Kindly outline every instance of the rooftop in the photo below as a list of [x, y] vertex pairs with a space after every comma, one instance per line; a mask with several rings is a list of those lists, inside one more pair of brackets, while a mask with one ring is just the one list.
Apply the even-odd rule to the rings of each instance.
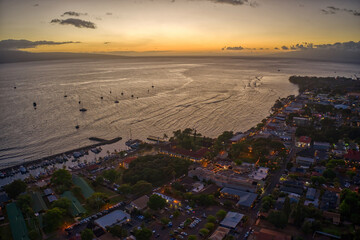
[[235, 212], [228, 212], [226, 216], [220, 223], [221, 226], [229, 228], [236, 228], [236, 227], [240, 222], [242, 219], [244, 215], [244, 214], [239, 213]]
[[94, 221], [95, 223], [104, 229], [106, 229], [106, 227], [111, 226], [118, 224], [119, 224], [130, 219], [130, 215], [120, 210], [116, 210]]
[[22, 214], [20, 210], [16, 205], [15, 203], [10, 203], [6, 205], [6, 208], [10, 224], [12, 235], [14, 240], [29, 240], [28, 233], [25, 221]]
[[131, 205], [139, 210], [145, 209], [147, 206], [148, 200], [149, 202], [149, 197], [146, 195], [143, 196], [131, 202]]

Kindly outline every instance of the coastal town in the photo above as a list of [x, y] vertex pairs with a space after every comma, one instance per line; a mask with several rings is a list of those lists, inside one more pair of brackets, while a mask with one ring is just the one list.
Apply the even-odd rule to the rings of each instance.
[[258, 124], [245, 132], [225, 131], [215, 139], [204, 136], [195, 129], [189, 128], [174, 131], [172, 136], [149, 136], [148, 140], [131, 139], [126, 142], [128, 149], [106, 152], [102, 146], [60, 154], [53, 158], [6, 169], [0, 172], [2, 185], [0, 195], [0, 239], [26, 240], [47, 239], [75, 239], [90, 240], [133, 239], [140, 240], [159, 239], [164, 240], [187, 239], [191, 240], [202, 239], [218, 240], [245, 239], [251, 240], [360, 239], [360, 114], [360, 84], [358, 79], [342, 78], [324, 78], [291, 76], [289, 81], [299, 86], [299, 94], [277, 99], [269, 115]]

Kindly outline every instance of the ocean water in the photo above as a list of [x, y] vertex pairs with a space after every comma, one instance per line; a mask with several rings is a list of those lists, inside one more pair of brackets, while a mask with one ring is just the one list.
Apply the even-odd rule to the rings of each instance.
[[[224, 58], [161, 57], [148, 58], [126, 58], [107, 60], [88, 60], [44, 61], [7, 64], [0, 64], [0, 168], [13, 165], [92, 144], [88, 137], [96, 137], [111, 139], [119, 136], [124, 137], [118, 148], [126, 149], [124, 142], [131, 137], [145, 140], [150, 135], [162, 137], [165, 133], [171, 136], [173, 131], [190, 127], [209, 137], [215, 137], [225, 130], [245, 131], [255, 125], [269, 114], [270, 109], [276, 99], [297, 93], [298, 87], [288, 82], [289, 75], [350, 76], [358, 72], [359, 65], [291, 60]], [[87, 108], [86, 112], [78, 111], [82, 107]], [[36, 111], [33, 106], [33, 102], [37, 103]], [[77, 124], [80, 128], [74, 129]]]

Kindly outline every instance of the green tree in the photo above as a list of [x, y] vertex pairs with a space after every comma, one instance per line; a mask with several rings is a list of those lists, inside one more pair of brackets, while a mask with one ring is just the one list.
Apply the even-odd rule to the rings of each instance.
[[90, 229], [87, 228], [81, 232], [81, 240], [92, 240], [94, 238], [94, 234], [93, 233]]
[[143, 195], [147, 194], [151, 192], [153, 188], [152, 184], [141, 180], [142, 181], [138, 181], [135, 185], [132, 186], [132, 192], [138, 195]]
[[47, 230], [52, 231], [58, 228], [64, 222], [65, 210], [57, 207], [50, 209], [45, 213], [43, 217], [43, 221], [46, 226], [46, 228]]
[[150, 229], [144, 227], [144, 228], [139, 229], [141, 230], [136, 230], [135, 232], [135, 236], [137, 240], [149, 240], [151, 238], [152, 234], [151, 230], [148, 230]]
[[109, 200], [107, 195], [104, 193], [99, 192], [95, 192], [91, 197], [86, 200], [87, 203], [90, 208], [99, 211], [108, 201]]
[[29, 208], [31, 211], [31, 204], [32, 200], [30, 195], [28, 194], [23, 194], [18, 197], [16, 202], [19, 207], [24, 214], [26, 214], [29, 212]]
[[7, 194], [10, 198], [16, 199], [19, 194], [25, 192], [27, 186], [25, 182], [21, 180], [14, 180], [13, 182], [5, 186], [4, 189]]
[[170, 221], [171, 220], [165, 217], [162, 217], [164, 218], [160, 218], [162, 219], [160, 220], [163, 225], [167, 225]]
[[336, 177], [336, 173], [331, 169], [326, 169], [323, 174], [324, 177], [328, 179], [332, 180]]
[[100, 175], [98, 175], [95, 180], [96, 184], [98, 185], [102, 185], [104, 181], [104, 177]]
[[126, 195], [126, 194], [130, 194], [132, 190], [131, 186], [128, 184], [123, 184], [118, 188], [118, 192], [119, 192]]
[[205, 238], [209, 233], [210, 231], [208, 229], [204, 228], [203, 228], [199, 230], [200, 235], [204, 236]]
[[52, 208], [57, 208], [55, 207], [65, 210], [66, 213], [70, 214], [71, 202], [69, 199], [65, 198], [61, 198], [57, 200], [52, 203]]
[[38, 240], [42, 239], [40, 234], [39, 233], [39, 232], [34, 229], [32, 230], [30, 230], [28, 234], [28, 235], [30, 239], [31, 240]]
[[180, 211], [179, 210], [175, 210], [173, 214], [174, 218], [178, 218], [176, 217], [180, 216]]
[[206, 228], [211, 231], [212, 230], [214, 229], [215, 225], [216, 224], [212, 223], [209, 222], [205, 224], [205, 228]]
[[275, 227], [279, 228], [283, 228], [287, 225], [287, 221], [288, 221], [286, 216], [285, 213], [284, 213], [280, 211], [271, 211], [268, 217], [268, 221], [274, 225]]
[[197, 240], [197, 236], [195, 235], [189, 235], [188, 238], [188, 240]]
[[112, 183], [113, 183], [120, 177], [120, 173], [116, 170], [114, 169], [110, 169], [103, 172], [104, 179], [105, 178], [111, 182]]
[[207, 218], [207, 222], [214, 223], [216, 223], [216, 217], [212, 215], [209, 215]]
[[70, 172], [68, 170], [62, 169], [58, 169], [52, 174], [51, 181], [52, 184], [57, 187], [58, 191], [61, 193], [65, 191], [70, 189], [70, 188], [73, 184], [72, 180], [72, 176]]
[[153, 209], [154, 210], [159, 210], [165, 207], [166, 205], [166, 200], [160, 196], [155, 194], [151, 195], [147, 204], [149, 208]]
[[128, 236], [128, 234], [127, 230], [123, 228], [119, 225], [114, 225], [116, 226], [110, 227], [109, 226], [108, 231], [114, 236], [120, 238], [124, 238]]
[[224, 219], [226, 215], [227, 214], [225, 210], [219, 210], [216, 214], [216, 216], [220, 221]]

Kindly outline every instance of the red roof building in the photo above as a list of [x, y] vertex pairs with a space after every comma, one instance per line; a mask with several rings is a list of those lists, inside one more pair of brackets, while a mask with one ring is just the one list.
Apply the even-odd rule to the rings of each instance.
[[122, 165], [125, 169], [129, 169], [129, 167], [130, 163], [136, 159], [138, 158], [136, 157], [128, 157], [124, 159], [122, 163]]
[[348, 160], [359, 161], [360, 161], [360, 151], [358, 151], [350, 149], [349, 151], [348, 149], [348, 153], [344, 155], [344, 158]]
[[311, 142], [311, 138], [307, 136], [301, 136], [297, 142], [296, 141], [296, 146], [298, 147], [305, 148], [310, 147]]

